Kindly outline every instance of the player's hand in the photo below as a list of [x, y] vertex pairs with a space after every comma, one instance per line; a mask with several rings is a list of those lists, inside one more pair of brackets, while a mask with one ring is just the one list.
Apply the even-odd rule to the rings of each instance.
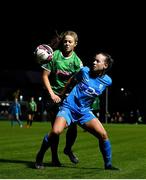
[[52, 94], [51, 96], [51, 100], [52, 99], [54, 103], [58, 103], [61, 102], [61, 98], [57, 95], [56, 94]]

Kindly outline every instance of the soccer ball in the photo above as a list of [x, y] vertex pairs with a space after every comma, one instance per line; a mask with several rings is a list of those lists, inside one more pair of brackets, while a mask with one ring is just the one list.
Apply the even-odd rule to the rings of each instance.
[[34, 53], [36, 57], [36, 62], [39, 64], [45, 64], [52, 60], [53, 56], [53, 50], [50, 46], [45, 44], [42, 44], [38, 46], [37, 47]]

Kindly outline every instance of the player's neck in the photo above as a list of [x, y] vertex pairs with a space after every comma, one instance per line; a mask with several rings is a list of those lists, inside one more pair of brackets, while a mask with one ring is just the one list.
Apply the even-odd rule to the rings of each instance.
[[90, 74], [92, 78], [101, 77], [105, 74], [104, 73], [103, 71], [92, 71], [91, 69]]
[[62, 52], [62, 55], [65, 57], [70, 57], [72, 55], [73, 51], [68, 51], [70, 52]]

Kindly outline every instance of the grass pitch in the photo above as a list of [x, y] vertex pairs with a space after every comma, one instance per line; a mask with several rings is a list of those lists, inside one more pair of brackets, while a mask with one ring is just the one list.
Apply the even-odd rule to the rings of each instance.
[[72, 164], [66, 155], [63, 154], [63, 150], [65, 143], [65, 135], [66, 130], [60, 135], [59, 154], [60, 160], [63, 166], [61, 167], [51, 167], [50, 160], [51, 162], [50, 149], [46, 153], [44, 161], [45, 165], [45, 170], [38, 170], [34, 169], [35, 156], [41, 144], [41, 142], [44, 136], [50, 129], [50, 122], [33, 122], [32, 128], [21, 128], [16, 124], [12, 129], [9, 121], [4, 121], [0, 120], [0, 179], [146, 179], [146, 125], [114, 124], [103, 124], [109, 135], [112, 146], [113, 158], [113, 165], [120, 168], [120, 171], [112, 171], [104, 170], [102, 157], [98, 145], [98, 141], [91, 135], [87, 132], [85, 132], [78, 126], [78, 136], [75, 145], [73, 146], [73, 150], [79, 158], [80, 162], [76, 165]]

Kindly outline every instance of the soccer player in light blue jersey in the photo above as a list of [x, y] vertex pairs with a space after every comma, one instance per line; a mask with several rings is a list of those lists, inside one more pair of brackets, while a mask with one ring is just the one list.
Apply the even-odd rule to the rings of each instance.
[[21, 111], [21, 107], [20, 103], [19, 103], [17, 98], [15, 98], [14, 101], [10, 106], [9, 110], [11, 122], [11, 127], [15, 126], [14, 125], [15, 120], [19, 125], [22, 129], [23, 126], [22, 123], [20, 119], [21, 113], [22, 115]]
[[50, 133], [47, 134], [44, 138], [40, 149], [38, 153], [38, 160], [41, 168], [43, 167], [42, 162], [43, 164], [43, 158], [46, 151], [51, 145], [56, 138], [62, 133], [64, 129], [74, 123], [76, 123], [85, 129], [99, 140], [99, 144], [100, 150], [102, 154], [104, 162], [104, 168], [107, 170], [119, 170], [112, 165], [112, 158], [111, 145], [106, 131], [101, 123], [97, 117], [92, 113], [91, 106], [96, 97], [102, 94], [105, 89], [112, 84], [112, 79], [105, 72], [112, 66], [113, 60], [109, 54], [103, 53], [97, 53], [94, 58], [92, 67], [83, 67], [71, 80], [69, 86], [76, 79], [77, 83], [74, 87], [70, 93], [64, 100], [62, 104], [56, 117], [55, 122], [52, 129]]

